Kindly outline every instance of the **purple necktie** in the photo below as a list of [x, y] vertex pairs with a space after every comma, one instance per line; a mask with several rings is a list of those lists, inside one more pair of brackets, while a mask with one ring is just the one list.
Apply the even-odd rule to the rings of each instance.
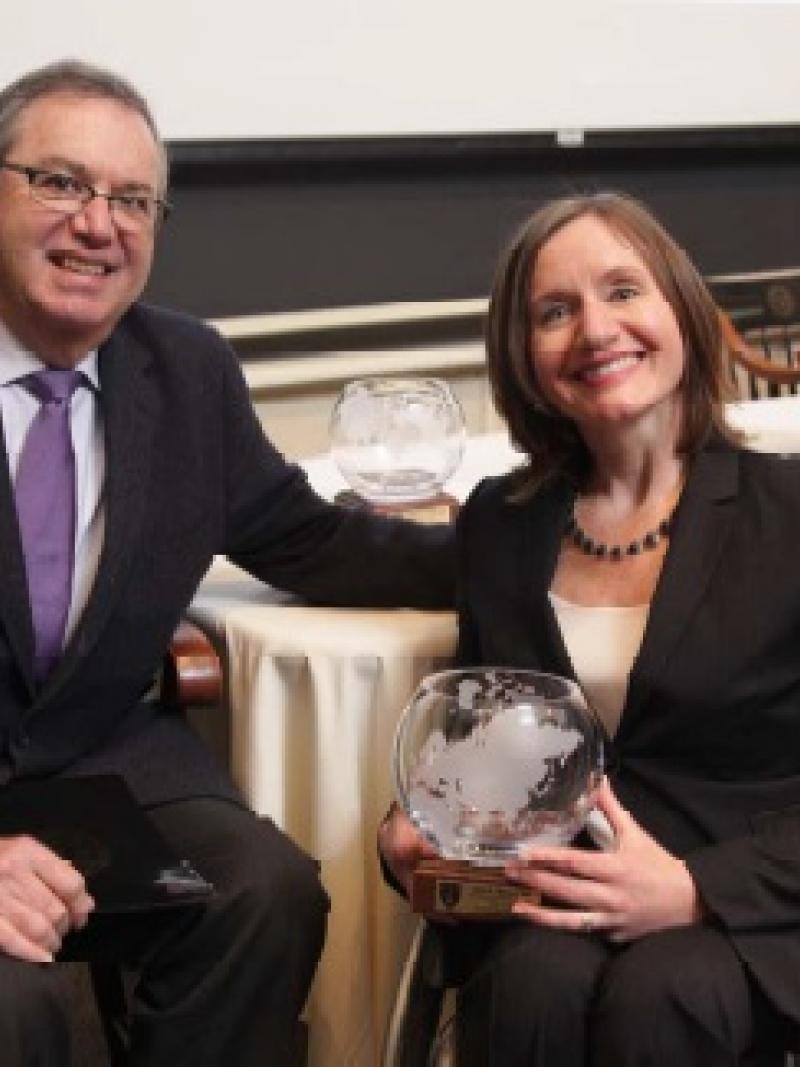
[[71, 596], [75, 529], [75, 465], [70, 426], [70, 399], [83, 377], [80, 371], [48, 369], [27, 376], [19, 382], [39, 399], [41, 405], [30, 426], [19, 457], [15, 485], [16, 506], [26, 568], [35, 639], [35, 676], [39, 682], [46, 677], [60, 657]]

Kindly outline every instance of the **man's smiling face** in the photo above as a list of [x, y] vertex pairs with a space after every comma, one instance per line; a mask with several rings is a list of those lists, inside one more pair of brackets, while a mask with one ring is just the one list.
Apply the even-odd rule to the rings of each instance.
[[[146, 284], [152, 262], [155, 234], [153, 226], [134, 233], [118, 230], [106, 200], [98, 196], [72, 215], [35, 200], [25, 174], [0, 169], [0, 318], [14, 335], [47, 363], [71, 367], [105, 339]], [[101, 192], [139, 192], [158, 196], [161, 170], [158, 146], [144, 119], [137, 112], [114, 100], [63, 93], [38, 98], [21, 112], [6, 162], [55, 171], [85, 181]]]

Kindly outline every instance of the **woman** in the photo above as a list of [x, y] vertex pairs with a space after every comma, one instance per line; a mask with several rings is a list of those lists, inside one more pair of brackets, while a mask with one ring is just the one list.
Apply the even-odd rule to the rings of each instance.
[[[610, 772], [598, 802], [615, 833], [615, 849], [537, 848], [506, 872], [516, 883], [542, 892], [545, 903], [515, 905], [518, 922], [491, 928], [463, 925], [444, 931], [448, 954], [465, 973], [459, 996], [460, 1064], [705, 1067], [741, 1063], [750, 1049], [781, 1049], [787, 1023], [800, 1023], [800, 568], [790, 563], [800, 542], [800, 462], [745, 451], [723, 417], [724, 348], [714, 304], [689, 260], [640, 204], [617, 194], [600, 194], [551, 202], [527, 221], [500, 266], [489, 311], [488, 365], [498, 407], [529, 461], [522, 472], [481, 483], [460, 514], [460, 662], [539, 669], [576, 677], [613, 738]], [[380, 829], [381, 852], [391, 874], [407, 888], [414, 865], [429, 851], [403, 816], [394, 811]]]

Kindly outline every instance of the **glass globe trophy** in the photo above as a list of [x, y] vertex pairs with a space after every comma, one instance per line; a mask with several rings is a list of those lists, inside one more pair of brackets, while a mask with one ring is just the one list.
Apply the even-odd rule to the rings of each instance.
[[345, 503], [362, 503], [379, 511], [400, 513], [425, 521], [449, 521], [457, 502], [442, 493], [443, 486], [459, 465], [464, 451], [466, 436], [462, 409], [447, 383], [437, 378], [382, 379], [355, 380], [344, 387], [334, 406], [330, 428], [331, 454], [352, 492], [339, 497]]
[[411, 698], [399, 722], [393, 749], [393, 775], [398, 801], [415, 826], [437, 851], [440, 858], [422, 863], [415, 873], [411, 899], [412, 908], [425, 914], [491, 918], [508, 913], [513, 901], [532, 894], [506, 881], [501, 868], [533, 845], [567, 845], [586, 824], [603, 772], [602, 727], [588, 707], [578, 686], [568, 679], [544, 673], [500, 668], [478, 668], [446, 671], [425, 677]]

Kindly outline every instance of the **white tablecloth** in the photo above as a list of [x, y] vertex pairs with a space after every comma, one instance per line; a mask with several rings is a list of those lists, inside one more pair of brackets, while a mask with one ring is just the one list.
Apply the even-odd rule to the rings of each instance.
[[[375, 1067], [383, 1029], [412, 926], [406, 905], [383, 885], [376, 858], [375, 831], [391, 795], [389, 765], [391, 742], [398, 715], [420, 677], [447, 662], [455, 645], [455, 619], [447, 613], [321, 609], [294, 605], [222, 561], [217, 563], [203, 584], [191, 610], [194, 618], [219, 639], [226, 657], [232, 774], [257, 812], [267, 814], [322, 863], [322, 878], [333, 900], [327, 942], [308, 1006], [312, 1067]], [[751, 446], [770, 451], [800, 450], [800, 401], [792, 397], [731, 406], [732, 421], [753, 434]], [[503, 434], [471, 439], [463, 466], [446, 488], [462, 500], [481, 476], [506, 470], [518, 460]], [[330, 460], [323, 456], [305, 463], [311, 482], [328, 498], [345, 484]]]
[[450, 613], [321, 609], [276, 602], [276, 595], [228, 565], [217, 563], [205, 581], [193, 605], [191, 616], [220, 640], [227, 662], [227, 696], [230, 718], [230, 754], [233, 777], [257, 812], [270, 815], [286, 832], [321, 862], [322, 879], [333, 901], [326, 944], [308, 1006], [311, 1064], [316, 1067], [338, 1064], [369, 1067], [377, 1064], [384, 1023], [413, 927], [406, 905], [383, 885], [377, 861], [375, 831], [391, 797], [389, 766], [391, 743], [397, 717], [420, 677], [446, 664], [455, 646], [455, 619]]

